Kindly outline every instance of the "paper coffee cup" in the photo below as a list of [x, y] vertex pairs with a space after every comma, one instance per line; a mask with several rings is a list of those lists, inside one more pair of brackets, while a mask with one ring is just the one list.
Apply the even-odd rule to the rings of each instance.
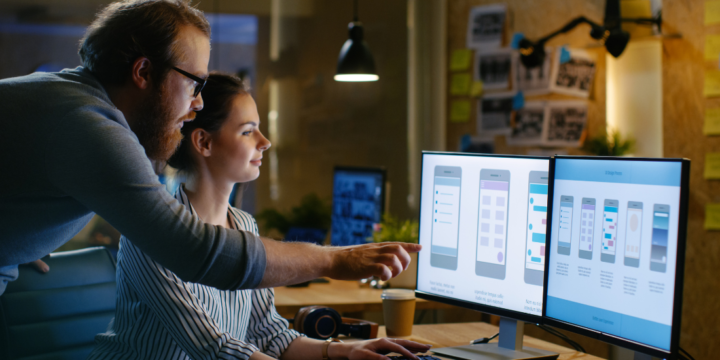
[[385, 289], [381, 296], [383, 303], [383, 312], [387, 335], [389, 337], [405, 337], [411, 335], [414, 320], [415, 306], [415, 297], [414, 290], [400, 289]]

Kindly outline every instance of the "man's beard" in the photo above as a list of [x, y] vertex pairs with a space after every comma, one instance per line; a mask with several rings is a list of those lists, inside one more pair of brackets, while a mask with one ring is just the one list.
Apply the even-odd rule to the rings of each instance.
[[154, 95], [148, 98], [139, 106], [137, 111], [134, 115], [136, 126], [135, 133], [138, 138], [140, 143], [144, 148], [147, 156], [152, 160], [166, 162], [177, 149], [183, 137], [178, 124], [179, 119], [173, 117], [171, 105], [168, 100], [166, 87], [162, 85], [158, 91], [153, 93]]

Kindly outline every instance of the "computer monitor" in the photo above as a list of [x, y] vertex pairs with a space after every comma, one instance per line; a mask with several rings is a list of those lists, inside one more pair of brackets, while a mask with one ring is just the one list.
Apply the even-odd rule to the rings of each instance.
[[672, 359], [678, 350], [680, 325], [687, 218], [689, 159], [657, 159], [574, 157], [556, 156], [551, 163], [551, 181], [549, 210], [551, 222], [548, 232], [549, 250], [547, 254], [544, 320], [546, 324], [572, 331], [630, 349], [642, 354]]
[[381, 223], [385, 202], [385, 193], [386, 171], [381, 168], [369, 168], [337, 166], [334, 171], [333, 199], [331, 221], [331, 244], [339, 246], [362, 244], [367, 242], [372, 236], [375, 224]]
[[[418, 254], [417, 297], [442, 302], [501, 316], [500, 344], [489, 344], [446, 349], [435, 349], [435, 353], [464, 358], [553, 358], [558, 354], [522, 347], [522, 322], [539, 323], [541, 319], [544, 274], [546, 213], [548, 185], [549, 158], [543, 157], [437, 152], [423, 152], [422, 159], [419, 240], [424, 249]], [[523, 357], [517, 354], [525, 350], [530, 355]], [[492, 353], [496, 350], [502, 354]]]

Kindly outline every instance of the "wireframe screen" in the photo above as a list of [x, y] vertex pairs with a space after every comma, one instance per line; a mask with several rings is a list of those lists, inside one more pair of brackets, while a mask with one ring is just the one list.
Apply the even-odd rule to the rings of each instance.
[[549, 158], [487, 156], [474, 154], [424, 153], [422, 169], [419, 241], [423, 248], [418, 257], [418, 291], [461, 301], [539, 316], [541, 315], [543, 290]]
[[331, 244], [341, 246], [362, 244], [372, 240], [373, 227], [381, 222], [384, 200], [384, 171], [380, 169], [346, 168], [335, 168], [334, 174], [333, 197], [331, 223]]
[[[546, 316], [585, 328], [670, 352], [672, 327], [680, 206], [682, 166], [681, 161], [646, 161], [556, 158], [555, 163], [551, 221], [550, 249], [548, 257]], [[556, 250], [563, 245], [571, 250], [565, 254]], [[567, 218], [570, 223], [562, 225]]]

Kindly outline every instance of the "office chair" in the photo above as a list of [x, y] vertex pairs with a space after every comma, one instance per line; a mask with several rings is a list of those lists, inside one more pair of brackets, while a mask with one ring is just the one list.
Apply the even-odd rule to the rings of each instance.
[[115, 262], [108, 251], [101, 247], [73, 251], [54, 253], [43, 260], [50, 266], [50, 272], [43, 274], [28, 266], [20, 266], [18, 279], [8, 284], [6, 291], [0, 298], [0, 359], [54, 360], [59, 359], [85, 359], [93, 349], [95, 335], [106, 331], [109, 323], [115, 314], [116, 294]]

